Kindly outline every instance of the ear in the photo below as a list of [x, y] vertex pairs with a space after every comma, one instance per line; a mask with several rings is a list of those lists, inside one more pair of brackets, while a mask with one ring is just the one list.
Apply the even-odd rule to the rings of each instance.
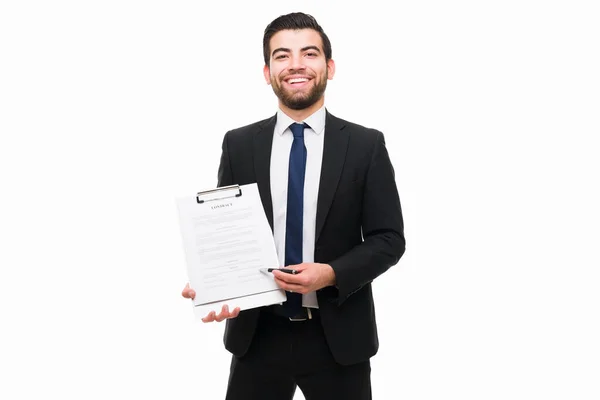
[[331, 59], [327, 61], [327, 76], [328, 80], [334, 79], [333, 78], [335, 74], [335, 63], [333, 59]]
[[270, 69], [268, 65], [265, 65], [263, 68], [263, 72], [266, 83], [269, 85], [271, 84], [270, 73]]

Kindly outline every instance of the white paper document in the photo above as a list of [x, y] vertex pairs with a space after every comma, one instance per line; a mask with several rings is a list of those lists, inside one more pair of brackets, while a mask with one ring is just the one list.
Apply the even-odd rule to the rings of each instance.
[[259, 268], [280, 267], [271, 230], [264, 212], [256, 183], [227, 189], [221, 188], [205, 192], [196, 196], [178, 198], [177, 203], [190, 287], [195, 290], [196, 296], [193, 301], [195, 317], [202, 318], [212, 311], [220, 312], [222, 305], [227, 304], [232, 311], [237, 306], [243, 310], [286, 301], [285, 292], [277, 287], [272, 275], [260, 272]]

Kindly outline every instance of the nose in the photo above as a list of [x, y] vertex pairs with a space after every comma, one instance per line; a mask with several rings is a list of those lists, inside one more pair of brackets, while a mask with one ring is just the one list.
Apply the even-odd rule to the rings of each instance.
[[305, 66], [303, 62], [303, 58], [300, 56], [294, 56], [290, 58], [290, 63], [288, 69], [291, 70], [304, 70]]

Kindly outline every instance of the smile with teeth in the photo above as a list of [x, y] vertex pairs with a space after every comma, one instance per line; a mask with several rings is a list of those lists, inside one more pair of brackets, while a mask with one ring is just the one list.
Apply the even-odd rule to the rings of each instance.
[[299, 83], [303, 83], [308, 81], [308, 79], [306, 78], [293, 78], [288, 80], [288, 83], [292, 84]]

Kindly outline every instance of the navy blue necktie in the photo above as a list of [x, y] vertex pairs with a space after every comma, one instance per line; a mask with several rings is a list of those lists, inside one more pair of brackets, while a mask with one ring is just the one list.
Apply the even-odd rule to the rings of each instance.
[[[289, 161], [288, 182], [286, 224], [285, 251], [285, 266], [293, 265], [302, 263], [303, 259], [302, 255], [303, 251], [303, 207], [304, 187], [307, 152], [304, 142], [304, 130], [305, 124], [294, 123], [289, 126], [294, 136]], [[287, 301], [283, 303], [283, 307], [287, 315], [291, 317], [298, 315], [302, 310], [302, 293], [286, 292], [287, 297]]]

